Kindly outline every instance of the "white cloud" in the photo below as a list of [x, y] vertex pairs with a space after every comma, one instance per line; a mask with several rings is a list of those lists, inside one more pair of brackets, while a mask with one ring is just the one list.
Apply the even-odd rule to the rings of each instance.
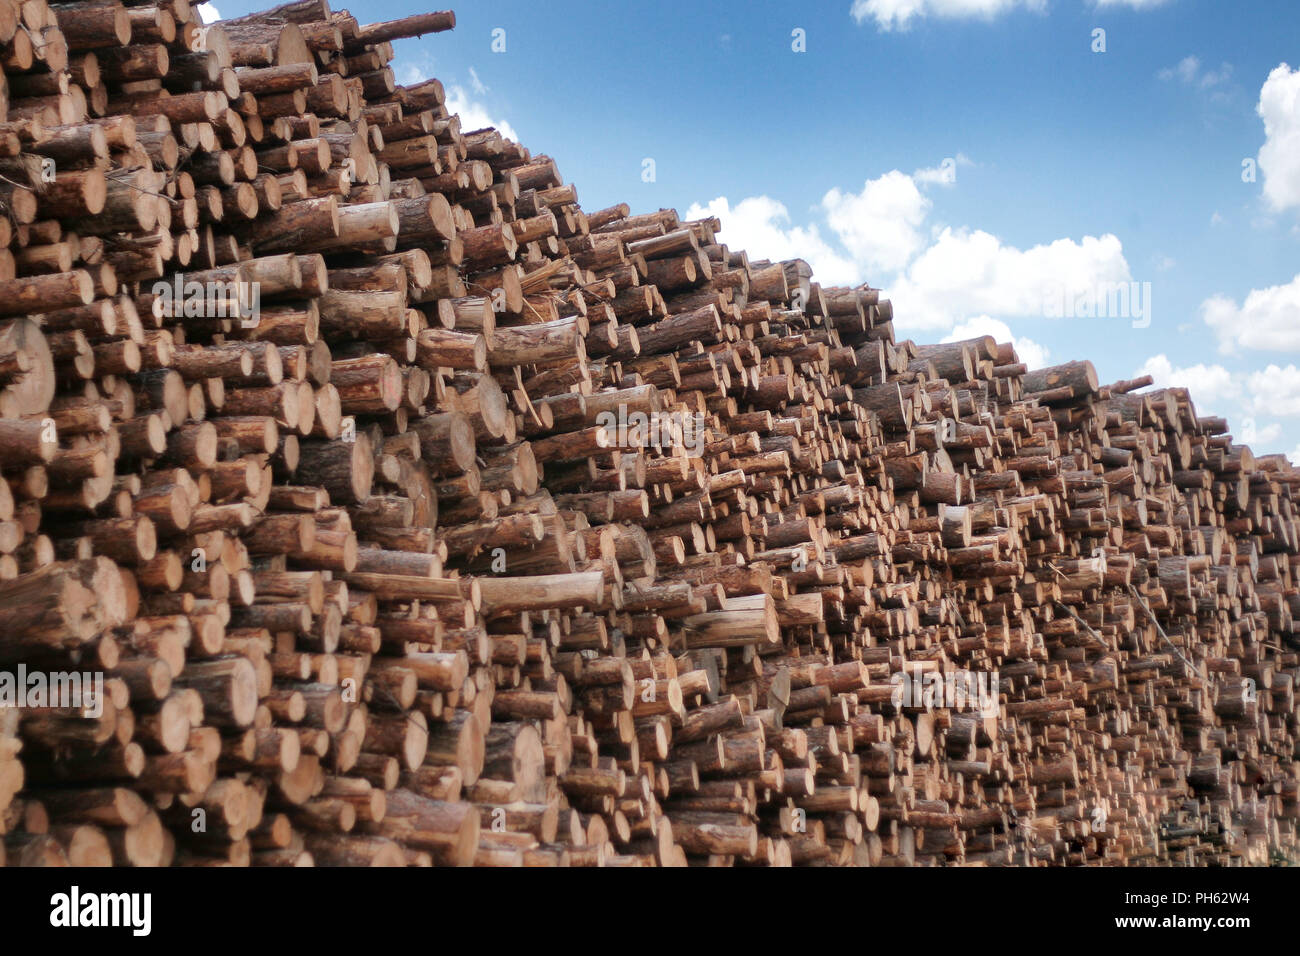
[[1237, 399], [1241, 393], [1240, 385], [1229, 371], [1221, 365], [1198, 364], [1185, 367], [1175, 367], [1166, 355], [1162, 353], [1149, 358], [1135, 374], [1139, 377], [1149, 375], [1153, 378], [1155, 387], [1182, 387], [1188, 389], [1199, 414], [1215, 413], [1221, 410], [1224, 402]]
[[1199, 58], [1193, 55], [1188, 55], [1175, 67], [1168, 67], [1159, 71], [1158, 75], [1160, 79], [1167, 81], [1172, 79], [1176, 76], [1186, 83], [1190, 83], [1194, 81], [1199, 70], [1200, 64]]
[[[1111, 235], [1064, 238], [1023, 249], [1004, 244], [998, 237], [979, 230], [927, 227], [932, 202], [917, 185], [942, 181], [943, 174], [971, 161], [959, 153], [948, 165], [919, 169], [911, 177], [895, 169], [865, 183], [859, 194], [830, 189], [820, 202], [830, 233], [823, 233], [816, 225], [792, 226], [787, 207], [769, 196], [749, 197], [732, 206], [725, 196], [689, 208], [687, 217], [716, 216], [722, 220], [724, 241], [771, 259], [803, 258], [813, 266], [817, 278], [827, 284], [855, 284], [868, 280], [886, 290], [909, 329], [951, 329], [958, 323], [978, 320], [987, 322], [1060, 315], [1062, 303], [1105, 300], [1109, 288], [1132, 280], [1119, 238]], [[1046, 350], [1027, 338], [1022, 353], [1036, 365], [1046, 359]], [[1009, 328], [1001, 326], [1002, 339], [1010, 338]]]
[[1272, 444], [1281, 436], [1282, 430], [1281, 424], [1273, 423], [1260, 427], [1254, 417], [1246, 417], [1241, 420], [1240, 427], [1236, 431], [1236, 438], [1241, 443], [1249, 445], [1263, 445]]
[[[459, 114], [461, 129], [466, 132], [487, 127], [495, 128], [505, 137], [518, 141], [519, 136], [509, 122], [494, 115], [486, 104], [475, 98], [459, 83], [445, 82], [446, 106], [449, 113]], [[427, 56], [421, 63], [406, 63], [395, 68], [404, 85], [418, 84], [432, 77], [433, 59]], [[476, 96], [480, 96], [489, 89], [480, 80], [472, 66], [469, 70], [471, 88]]]
[[1287, 417], [1300, 416], [1300, 369], [1290, 363], [1284, 368], [1271, 363], [1264, 369], [1253, 373], [1249, 376], [1250, 402], [1252, 409], [1258, 413]]
[[686, 212], [686, 219], [691, 220], [713, 216], [721, 220], [723, 226], [718, 238], [735, 248], [744, 248], [755, 258], [768, 258], [776, 261], [800, 257], [809, 262], [818, 281], [826, 285], [853, 284], [859, 281], [857, 267], [845, 257], [834, 251], [823, 238], [815, 225], [807, 227], [791, 226], [787, 208], [780, 202], [765, 195], [743, 199], [732, 207], [726, 197], [718, 197], [704, 206], [692, 204]]
[[1210, 220], [1211, 225], [1222, 225], [1225, 221], [1224, 217], [1217, 211], [1212, 213]]
[[1300, 69], [1293, 72], [1285, 62], [1271, 71], [1261, 89], [1257, 110], [1264, 123], [1265, 141], [1258, 154], [1258, 164], [1264, 175], [1263, 192], [1271, 207], [1278, 210], [1300, 205]]
[[[854, 0], [850, 11], [852, 16], [858, 23], [873, 19], [879, 31], [908, 30], [913, 19], [932, 17], [943, 19], [965, 19], [980, 18], [988, 20], [1017, 8], [1041, 12], [1047, 9], [1046, 0]], [[1137, 10], [1151, 9], [1162, 5], [1169, 0], [1092, 0], [1100, 8], [1124, 6]]]
[[931, 207], [931, 201], [921, 193], [912, 177], [893, 169], [876, 179], [867, 181], [860, 193], [842, 193], [837, 187], [828, 191], [821, 201], [828, 223], [855, 261], [871, 269], [892, 273], [902, 269], [920, 249], [924, 241], [920, 228]]
[[1164, 5], [1169, 0], [1095, 0], [1096, 4], [1099, 8], [1122, 6], [1126, 6], [1136, 10], [1141, 10], [1152, 9]]
[[1177, 261], [1172, 257], [1161, 255], [1156, 255], [1153, 261], [1158, 271], [1167, 271], [1175, 267]]
[[1230, 63], [1223, 62], [1218, 71], [1207, 70], [1200, 78], [1199, 85], [1202, 89], [1207, 89], [1227, 82], [1231, 77], [1234, 69]]
[[935, 241], [911, 263], [905, 274], [888, 288], [900, 316], [906, 315], [908, 325], [925, 328], [947, 328], [955, 321], [982, 314], [1004, 317], [1041, 317], [1049, 313], [1052, 301], [1072, 302], [1106, 285], [1130, 281], [1131, 276], [1119, 239], [1109, 234], [1099, 237], [1086, 236], [1079, 242], [1066, 238], [1020, 250], [983, 231], [943, 229]]
[[1175, 66], [1161, 69], [1156, 76], [1167, 82], [1176, 78], [1188, 85], [1194, 85], [1202, 89], [1208, 89], [1227, 82], [1232, 77], [1233, 69], [1231, 63], [1223, 62], [1218, 70], [1206, 70], [1202, 72], [1200, 59], [1194, 55], [1187, 55]]
[[484, 104], [472, 99], [459, 84], [451, 84], [446, 87], [446, 108], [451, 113], [459, 114], [461, 128], [466, 132], [487, 127], [494, 127], [506, 138], [518, 141], [519, 137], [517, 133], [508, 121], [492, 116]]
[[207, 24], [214, 23], [222, 18], [220, 12], [214, 4], [210, 3], [201, 3], [197, 7], [202, 23]]
[[986, 315], [980, 315], [958, 324], [952, 330], [941, 342], [951, 342], [962, 341], [979, 336], [991, 335], [1000, 343], [1011, 342], [1020, 360], [1031, 369], [1045, 367], [1050, 353], [1046, 347], [1027, 338], [1014, 336], [1006, 323]]
[[1229, 353], [1242, 349], [1282, 351], [1300, 351], [1300, 273], [1290, 283], [1251, 291], [1240, 306], [1227, 296], [1217, 295], [1205, 300], [1201, 306], [1201, 319], [1217, 333], [1220, 352]]
[[1300, 465], [1300, 445], [1297, 445], [1296, 448], [1291, 451], [1287, 457], [1293, 465]]
[[943, 159], [938, 166], [918, 169], [911, 174], [914, 182], [924, 185], [937, 185], [950, 186], [956, 183], [957, 170], [958, 166], [970, 166], [975, 164], [960, 151], [956, 156]]
[[1018, 7], [1041, 11], [1047, 8], [1044, 0], [854, 0], [851, 9], [851, 15], [859, 24], [869, 19], [874, 20], [878, 29], [888, 31], [895, 29], [907, 30], [912, 19], [930, 16], [950, 19], [979, 17], [989, 19]]

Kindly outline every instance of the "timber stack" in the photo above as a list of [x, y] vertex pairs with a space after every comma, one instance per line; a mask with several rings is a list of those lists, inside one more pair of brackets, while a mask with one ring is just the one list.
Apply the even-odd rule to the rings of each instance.
[[[892, 304], [875, 289], [820, 287], [803, 261], [757, 261], [716, 241], [721, 223], [616, 207], [586, 212], [550, 158], [448, 113], [441, 83], [395, 84], [392, 41], [453, 28], [451, 12], [368, 25], [314, 0], [204, 27], [189, 2], [0, 0], [0, 467], [0, 676], [45, 675], [50, 693], [0, 707], [0, 860], [11, 865], [1260, 865], [1297, 856], [1298, 472], [1281, 456], [1255, 456], [1179, 389], [1140, 391], [1149, 380], [1102, 385], [1088, 361], [1031, 371], [992, 337], [931, 346], [895, 339]], [[103, 675], [103, 693], [72, 707], [52, 692], [78, 675]]]

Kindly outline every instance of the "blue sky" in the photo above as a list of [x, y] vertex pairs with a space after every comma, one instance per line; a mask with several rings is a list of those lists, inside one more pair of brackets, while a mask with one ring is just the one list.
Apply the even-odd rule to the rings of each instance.
[[[657, 3], [481, 0], [458, 8], [456, 31], [397, 43], [398, 81], [438, 76], [469, 128], [491, 122], [556, 160], [587, 210], [626, 200], [638, 212], [668, 206], [723, 216], [723, 239], [758, 256], [808, 258], [825, 284], [870, 282], [894, 298], [897, 334], [923, 342], [987, 332], [1014, 341], [1034, 365], [1091, 357], [1104, 382], [1150, 371], [1160, 384], [1188, 385], [1201, 412], [1228, 415], [1235, 436], [1262, 453], [1300, 450], [1300, 3], [1266, 0], [1237, 4], [1199, 0], [855, 0]], [[352, 10], [364, 23], [430, 10], [407, 0], [380, 0]], [[1088, 315], [1088, 306], [1122, 287], [1136, 295], [1126, 315]], [[263, 4], [217, 0], [222, 15], [236, 16]], [[493, 52], [494, 30], [504, 30], [504, 51]]]

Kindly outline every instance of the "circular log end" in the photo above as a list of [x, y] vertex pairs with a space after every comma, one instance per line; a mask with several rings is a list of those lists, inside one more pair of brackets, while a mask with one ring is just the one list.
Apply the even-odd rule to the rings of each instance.
[[258, 699], [258, 684], [256, 671], [251, 661], [243, 657], [236, 659], [231, 671], [230, 688], [230, 711], [231, 717], [237, 726], [246, 727], [252, 724], [257, 709]]
[[118, 45], [123, 47], [130, 44], [132, 29], [129, 13], [125, 6], [119, 5], [113, 11], [113, 29]]

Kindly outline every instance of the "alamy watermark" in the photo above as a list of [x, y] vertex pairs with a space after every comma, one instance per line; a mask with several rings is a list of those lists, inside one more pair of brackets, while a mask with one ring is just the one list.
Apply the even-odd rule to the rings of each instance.
[[149, 936], [151, 932], [152, 894], [147, 892], [132, 892], [110, 893], [82, 892], [78, 885], [73, 885], [68, 892], [54, 894], [50, 899], [51, 910], [49, 920], [51, 926], [57, 928], [128, 928], [135, 937]]
[[52, 708], [82, 710], [84, 717], [97, 719], [104, 713], [104, 672], [52, 671], [28, 671], [26, 665], [19, 664], [16, 671], [0, 671], [0, 707], [31, 708]]
[[596, 425], [610, 433], [613, 447], [625, 449], [651, 447], [665, 448], [681, 447], [698, 457], [703, 454], [707, 439], [707, 425], [704, 415], [697, 413], [685, 414], [679, 413], [628, 411], [627, 406], [620, 404], [617, 411], [607, 410], [596, 414]]
[[997, 716], [999, 712], [999, 678], [997, 670], [987, 671], [953, 670], [945, 673], [938, 670], [914, 668], [910, 670], [906, 669], [890, 674], [891, 702], [895, 708], [944, 709], [975, 712], [986, 717]]
[[1116, 282], [1101, 282], [1091, 286], [1067, 286], [1063, 283], [1050, 283], [1044, 286], [1042, 298], [1043, 314], [1050, 318], [1130, 318], [1133, 329], [1150, 327], [1152, 314], [1152, 282]]
[[260, 320], [260, 283], [238, 280], [226, 281], [209, 281], [185, 280], [183, 274], [177, 272], [171, 281], [159, 280], [153, 284], [151, 291], [155, 298], [152, 307], [157, 318], [239, 318], [242, 328], [255, 328]]

